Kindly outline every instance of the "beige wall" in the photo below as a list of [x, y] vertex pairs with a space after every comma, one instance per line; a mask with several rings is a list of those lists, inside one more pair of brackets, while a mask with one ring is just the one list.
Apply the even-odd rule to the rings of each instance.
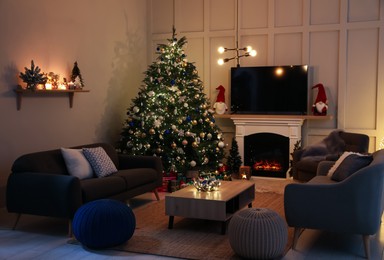
[[[146, 24], [146, 2], [141, 0], [80, 0], [57, 1], [41, 0], [30, 1], [20, 0], [0, 0], [0, 7], [0, 87], [1, 91], [0, 98], [0, 188], [4, 188], [13, 161], [21, 154], [47, 149], [70, 146], [99, 141], [116, 142], [121, 129], [127, 108], [136, 94], [143, 78], [143, 71], [147, 69], [146, 46], [147, 29]], [[82, 75], [89, 93], [75, 94], [73, 108], [69, 109], [69, 102], [67, 96], [33, 96], [23, 98], [21, 110], [17, 111], [14, 90], [17, 84], [23, 83], [18, 78], [19, 72], [30, 66], [31, 59], [45, 72], [53, 71], [69, 78], [74, 62], [77, 61]], [[4, 196], [0, 192], [0, 207]]]
[[[311, 65], [313, 73], [310, 82], [310, 87], [318, 83], [324, 84], [329, 102], [329, 114], [334, 116], [332, 120], [306, 122], [303, 128], [303, 143], [308, 144], [320, 140], [332, 130], [338, 128], [348, 131], [364, 133], [370, 136], [370, 150], [374, 151], [384, 136], [384, 76], [382, 72], [384, 68], [384, 11], [384, 0], [239, 0], [239, 11], [237, 16], [236, 9], [236, 0], [153, 0], [148, 2], [152, 13], [150, 25], [152, 46], [148, 53], [154, 57], [154, 45], [170, 36], [173, 20], [179, 36], [186, 36], [188, 41], [186, 52], [189, 61], [196, 62], [199, 75], [205, 83], [205, 90], [213, 102], [216, 98], [217, 92], [215, 88], [220, 85], [226, 87], [226, 102], [230, 105], [230, 84], [229, 71], [236, 63], [228, 63], [221, 67], [217, 65], [217, 59], [229, 55], [219, 55], [217, 49], [220, 45], [230, 48], [235, 47], [236, 35], [236, 23], [238, 19], [239, 47], [252, 45], [259, 54], [254, 58], [241, 59], [241, 66], [283, 65], [306, 64]], [[234, 128], [230, 120], [217, 120], [229, 138], [233, 135]], [[309, 110], [318, 92], [311, 90], [308, 104]]]

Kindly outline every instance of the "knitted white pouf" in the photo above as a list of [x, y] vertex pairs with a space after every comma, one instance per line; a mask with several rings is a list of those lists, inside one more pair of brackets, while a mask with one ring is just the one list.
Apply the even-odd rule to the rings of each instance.
[[237, 212], [232, 218], [229, 224], [228, 231], [229, 241], [231, 246], [235, 253], [243, 257], [253, 259], [271, 259], [282, 255], [286, 246], [288, 237], [288, 230], [286, 222], [275, 212], [266, 208], [249, 208]]

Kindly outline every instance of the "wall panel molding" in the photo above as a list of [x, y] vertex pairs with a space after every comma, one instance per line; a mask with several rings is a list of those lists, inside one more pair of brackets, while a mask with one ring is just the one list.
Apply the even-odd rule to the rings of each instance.
[[[204, 67], [203, 79], [211, 100], [216, 98], [216, 86], [225, 85], [227, 96], [230, 91], [229, 69], [235, 63], [218, 66], [216, 62], [218, 57], [216, 46], [234, 47], [236, 39], [236, 23], [239, 23], [238, 40], [240, 46], [251, 44], [258, 52], [258, 56], [241, 60], [241, 66], [283, 65], [290, 64], [309, 64], [313, 69], [313, 81], [324, 83], [331, 103], [329, 111], [335, 118], [328, 122], [310, 122], [306, 125], [303, 138], [306, 143], [317, 139], [311, 135], [319, 130], [323, 136], [333, 129], [341, 128], [356, 132], [367, 133], [373, 141], [373, 151], [384, 136], [384, 98], [384, 75], [383, 33], [384, 25], [383, 0], [362, 1], [358, 0], [239, 0], [239, 14], [236, 13], [236, 0], [201, 0], [198, 5], [203, 1], [203, 31], [195, 32], [191, 30], [182, 34], [189, 38], [203, 38], [204, 45], [192, 47], [194, 54], [188, 59], [192, 60], [199, 48], [203, 54], [199, 59], [203, 59]], [[193, 19], [180, 20], [186, 10], [178, 10], [183, 7], [179, 4], [174, 12], [180, 16], [176, 21], [176, 29], [180, 23], [185, 28], [201, 27], [200, 20], [195, 25]], [[168, 32], [158, 32], [158, 28], [150, 33], [152, 40], [157, 41], [166, 36]], [[308, 102], [309, 109], [317, 93], [309, 90], [310, 95]], [[169, 5], [169, 0], [148, 0], [151, 5], [155, 2], [163, 2]], [[168, 12], [164, 12], [164, 25], [169, 21]], [[356, 107], [349, 101], [358, 98]], [[361, 87], [364, 81], [364, 94], [359, 94]], [[160, 20], [158, 13], [152, 19]], [[286, 11], [288, 5], [290, 12]]]

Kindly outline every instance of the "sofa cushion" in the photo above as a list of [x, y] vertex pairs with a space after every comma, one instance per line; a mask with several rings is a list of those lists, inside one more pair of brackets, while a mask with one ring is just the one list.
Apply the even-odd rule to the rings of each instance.
[[85, 157], [82, 150], [80, 149], [61, 148], [61, 152], [63, 156], [68, 171], [70, 175], [77, 177], [80, 179], [84, 179], [93, 177], [93, 171], [91, 166], [88, 161]]
[[316, 176], [312, 178], [312, 179], [308, 181], [308, 183], [313, 184], [330, 184], [337, 183], [336, 181], [332, 180], [327, 176], [319, 175]]
[[341, 181], [347, 178], [354, 173], [362, 168], [367, 166], [372, 162], [373, 158], [373, 157], [369, 155], [351, 154], [345, 158], [337, 168], [330, 179], [337, 181]]
[[115, 165], [111, 159], [102, 147], [96, 147], [94, 148], [83, 148], [83, 152], [85, 156], [89, 162], [92, 167], [93, 170], [98, 177], [105, 177], [114, 173], [117, 172], [116, 166]]
[[158, 178], [158, 174], [155, 169], [151, 168], [136, 168], [134, 169], [120, 170], [113, 176], [118, 176], [123, 178], [126, 182], [127, 188], [128, 189], [134, 188], [148, 183], [155, 182]]
[[300, 171], [311, 172], [316, 172], [319, 162], [325, 160], [325, 156], [307, 156], [309, 157], [305, 157], [301, 160], [297, 162], [296, 167], [298, 169], [300, 169]]
[[94, 178], [81, 180], [82, 193], [83, 197], [83, 203], [99, 199], [112, 197], [118, 194], [122, 193], [126, 191], [126, 184], [123, 178], [112, 175], [113, 176], [108, 176], [104, 178]]
[[347, 151], [345, 152], [336, 160], [334, 165], [330, 168], [327, 174], [327, 176], [332, 177], [332, 175], [333, 175], [335, 171], [343, 161], [346, 157], [352, 154], [354, 154], [354, 152]]

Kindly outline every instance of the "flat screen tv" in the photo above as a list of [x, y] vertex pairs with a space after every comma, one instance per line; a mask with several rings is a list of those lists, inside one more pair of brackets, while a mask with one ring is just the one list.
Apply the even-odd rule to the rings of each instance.
[[242, 114], [260, 114], [283, 115], [306, 115], [308, 112], [308, 65], [295, 65], [293, 66], [273, 66], [251, 67], [241, 67], [231, 68], [231, 112]]

